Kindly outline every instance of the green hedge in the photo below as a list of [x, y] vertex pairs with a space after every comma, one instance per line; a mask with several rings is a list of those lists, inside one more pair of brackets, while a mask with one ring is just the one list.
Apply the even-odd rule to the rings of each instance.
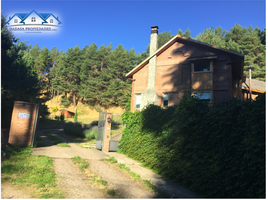
[[151, 168], [163, 176], [181, 184], [202, 197], [234, 198], [238, 197], [245, 198], [265, 198], [265, 94], [253, 101], [247, 101], [243, 102], [236, 100], [229, 101], [210, 107], [205, 103], [193, 97], [187, 97], [182, 100], [178, 107], [171, 107], [164, 109], [157, 106], [151, 105], [141, 112], [127, 112], [122, 115], [123, 120], [127, 125], [123, 132], [122, 139], [119, 146], [120, 150], [132, 158], [142, 162], [146, 166]]

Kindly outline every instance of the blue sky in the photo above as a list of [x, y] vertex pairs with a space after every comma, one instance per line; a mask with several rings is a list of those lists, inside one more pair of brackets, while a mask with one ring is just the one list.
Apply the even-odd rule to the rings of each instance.
[[211, 26], [215, 28], [219, 26], [228, 31], [236, 24], [248, 28], [251, 24], [254, 28], [259, 27], [262, 31], [266, 26], [265, 18], [266, 14], [266, 5], [264, 0], [244, 1], [240, 0], [232, 1], [231, 0], [219, 1], [207, 0], [209, 1], [192, 0], [184, 1], [180, 0], [170, 1], [111, 1], [92, 1], [88, 0], [78, 1], [55, 1], [49, 0], [45, 1], [1, 0], [1, 8], [3, 15], [12, 16], [16, 13], [29, 12], [33, 10], [40, 13], [52, 13], [59, 18], [62, 23], [60, 31], [56, 34], [22, 34], [16, 33], [15, 36], [33, 45], [38, 44], [42, 49], [45, 45], [49, 50], [55, 46], [60, 50], [66, 51], [70, 48], [79, 45], [80, 49], [87, 45], [94, 43], [98, 46], [112, 44], [114, 48], [120, 44], [124, 46], [127, 50], [134, 48], [136, 53], [144, 51], [150, 41], [150, 32], [151, 26], [157, 25], [159, 28], [159, 32], [170, 32], [174, 36], [180, 28], [184, 32], [188, 28], [190, 29], [192, 38]]

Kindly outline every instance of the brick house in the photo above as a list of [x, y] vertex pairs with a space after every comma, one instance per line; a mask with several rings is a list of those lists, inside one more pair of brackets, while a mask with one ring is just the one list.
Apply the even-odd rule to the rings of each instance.
[[128, 73], [126, 77], [132, 79], [131, 111], [143, 109], [145, 105], [152, 104], [163, 106], [167, 106], [178, 105], [184, 94], [188, 91], [202, 99], [210, 103], [214, 103], [235, 97], [242, 100], [242, 92], [241, 88], [242, 82], [244, 62], [244, 55], [208, 44], [177, 35], [157, 50], [158, 32], [158, 26], [153, 26], [151, 30], [150, 52], [150, 56]]

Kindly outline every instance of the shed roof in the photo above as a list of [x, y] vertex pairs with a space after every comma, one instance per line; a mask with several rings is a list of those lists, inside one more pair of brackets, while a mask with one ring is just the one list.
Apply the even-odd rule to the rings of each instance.
[[137, 66], [128, 73], [127, 72], [126, 77], [130, 77], [138, 71], [147, 64], [152, 57], [156, 55], [158, 56], [160, 54], [173, 44], [178, 41], [180, 40], [183, 41], [187, 41], [193, 43], [199, 44], [204, 46], [216, 49], [229, 53], [233, 54], [237, 56], [244, 57], [244, 55], [233, 51], [229, 50], [213, 45], [202, 42], [195, 40], [191, 39], [178, 35], [176, 35], [160, 48], [153, 54], [147, 58]]
[[[254, 79], [251, 79], [251, 88], [255, 90], [264, 91], [266, 91], [266, 82]], [[242, 85], [242, 89], [247, 89], [249, 85], [249, 78], [246, 78], [246, 85], [244, 82]]]

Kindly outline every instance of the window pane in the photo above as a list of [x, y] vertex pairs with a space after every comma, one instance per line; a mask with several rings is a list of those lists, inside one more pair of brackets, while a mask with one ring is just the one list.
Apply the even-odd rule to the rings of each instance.
[[201, 72], [210, 71], [210, 61], [206, 61], [204, 62], [200, 62], [194, 63], [194, 72]]
[[163, 96], [163, 106], [166, 107], [168, 106], [168, 98], [169, 100], [168, 96], [169, 97], [168, 93], [164, 93]]
[[168, 100], [168, 94], [166, 93], [163, 94], [163, 98], [164, 102], [166, 100]]
[[194, 94], [192, 94], [202, 100], [210, 100], [211, 98], [211, 92], [194, 92]]
[[164, 100], [163, 106], [166, 107], [168, 106], [168, 100]]
[[140, 104], [141, 94], [136, 94], [136, 108], [140, 108]]

